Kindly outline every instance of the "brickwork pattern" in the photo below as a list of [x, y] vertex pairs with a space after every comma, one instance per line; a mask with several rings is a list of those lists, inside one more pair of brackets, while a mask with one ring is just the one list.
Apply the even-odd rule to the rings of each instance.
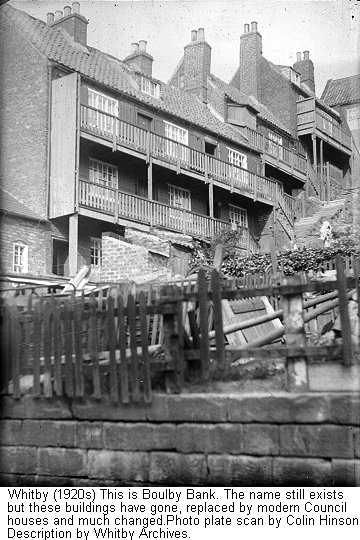
[[279, 485], [360, 486], [360, 397], [355, 394], [283, 394], [274, 395], [263, 394], [231, 395], [194, 394], [188, 395], [155, 395], [152, 404], [114, 406], [108, 402], [88, 401], [34, 400], [30, 395], [15, 401], [10, 396], [1, 399], [0, 433], [0, 479], [3, 485], [63, 485], [119, 485], [123, 482], [130, 482], [134, 485], [148, 483], [155, 485]]
[[3, 187], [9, 191], [35, 212], [42, 217], [46, 217], [47, 147], [48, 137], [48, 65], [46, 59], [26, 40], [18, 29], [7, 21], [5, 15], [0, 14], [0, 46], [3, 59], [10, 58], [12, 62], [2, 62], [0, 85], [1, 105], [1, 178]]
[[193, 93], [206, 102], [207, 100], [207, 79], [210, 74], [211, 60], [211, 47], [204, 41], [200, 41], [191, 43], [184, 48], [184, 60], [183, 64], [184, 68], [184, 90]]

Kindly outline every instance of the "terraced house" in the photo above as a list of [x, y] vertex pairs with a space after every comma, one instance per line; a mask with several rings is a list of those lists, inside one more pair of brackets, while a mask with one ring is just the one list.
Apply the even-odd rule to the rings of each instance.
[[294, 217], [298, 221], [314, 212], [319, 205], [323, 206], [330, 201], [328, 212], [335, 211], [345, 203], [341, 200], [343, 188], [351, 185], [351, 135], [345, 119], [325, 101], [317, 98], [315, 92], [314, 66], [308, 51], [296, 55], [297, 59], [293, 66], [275, 65], [262, 55], [262, 36], [259, 31], [257, 22], [244, 25], [244, 30], [240, 38], [239, 65], [229, 84], [211, 74], [211, 46], [203, 40], [203, 31], [192, 31], [190, 43], [184, 47], [184, 54], [170, 80], [171, 84], [201, 98], [220, 120], [236, 128], [256, 148], [261, 152], [261, 174], [276, 184], [279, 190], [272, 212], [273, 229], [278, 247], [288, 244], [294, 237]]
[[[315, 97], [304, 74], [310, 60], [299, 60], [297, 69], [274, 66], [261, 57], [261, 37], [254, 22], [251, 29], [246, 25], [241, 41], [239, 71], [229, 85], [211, 75], [211, 48], [205, 40], [204, 29], [193, 31], [183, 58], [169, 83], [165, 84], [152, 76], [153, 57], [149, 54], [145, 40], [132, 44], [130, 54], [121, 60], [91, 47], [87, 40], [88, 21], [80, 12], [79, 1], [48, 15], [46, 23], [8, 5], [1, 7], [2, 87], [2, 187], [8, 195], [1, 211], [7, 213], [6, 202], [10, 197], [39, 218], [37, 232], [41, 236], [44, 255], [39, 263], [38, 237], [22, 235], [20, 230], [7, 239], [7, 246], [13, 245], [13, 256], [3, 257], [3, 272], [73, 276], [83, 264], [91, 265], [93, 280], [119, 280], [147, 274], [157, 278], [186, 273], [193, 239], [209, 240], [228, 226], [242, 230], [239, 247], [244, 253], [268, 249], [275, 240], [279, 248], [292, 240], [297, 198], [305, 186], [328, 198], [330, 192], [323, 170], [329, 170], [334, 150], [341, 174], [348, 175], [349, 134], [342, 130], [338, 114]], [[274, 103], [274, 89], [265, 69], [283, 84], [284, 99]]]

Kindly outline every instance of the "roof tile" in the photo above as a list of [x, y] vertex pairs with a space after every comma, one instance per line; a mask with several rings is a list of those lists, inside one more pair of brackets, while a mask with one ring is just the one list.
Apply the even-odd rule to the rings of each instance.
[[29, 218], [33, 220], [42, 221], [46, 221], [46, 220], [29, 208], [24, 204], [17, 198], [5, 189], [0, 188], [0, 210], [13, 214], [14, 214]]
[[332, 106], [344, 104], [349, 104], [353, 102], [360, 101], [360, 73], [349, 77], [338, 79], [328, 81], [321, 98], [329, 105]]

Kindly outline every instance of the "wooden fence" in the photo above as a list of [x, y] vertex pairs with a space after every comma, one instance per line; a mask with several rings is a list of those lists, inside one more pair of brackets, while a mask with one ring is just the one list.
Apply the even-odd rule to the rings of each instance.
[[[358, 348], [354, 345], [349, 313], [349, 298], [357, 298], [357, 317], [360, 318], [359, 285], [360, 266], [358, 258], [353, 261], [353, 277], [346, 277], [344, 259], [337, 257], [337, 279], [304, 282], [300, 275], [288, 276], [276, 284], [270, 283], [268, 278], [252, 287], [245, 287], [234, 280], [224, 281], [215, 269], [210, 275], [201, 268], [197, 277], [182, 284], [158, 285], [138, 292], [123, 288], [108, 289], [107, 295], [92, 296], [30, 295], [26, 306], [18, 306], [15, 300], [1, 299], [2, 376], [1, 387], [3, 392], [12, 394], [15, 399], [26, 392], [36, 397], [68, 396], [78, 398], [89, 396], [99, 399], [106, 396], [114, 403], [137, 402], [142, 399], [150, 403], [153, 387], [165, 384], [167, 392], [180, 392], [186, 379], [191, 381], [192, 373], [205, 382], [210, 376], [228, 378], [233, 362], [245, 357], [267, 359], [286, 358], [289, 390], [308, 389], [307, 362], [337, 358], [346, 367], [358, 362]], [[232, 328], [226, 327], [223, 318], [224, 301], [260, 297], [276, 299], [273, 312], [257, 319], [243, 322]], [[305, 333], [306, 324], [320, 314], [334, 309], [338, 311], [341, 321], [342, 341], [328, 347], [307, 345]], [[276, 318], [284, 323], [266, 335], [239, 347], [230, 347], [225, 337], [231, 333]], [[278, 343], [284, 336], [286, 344]]]

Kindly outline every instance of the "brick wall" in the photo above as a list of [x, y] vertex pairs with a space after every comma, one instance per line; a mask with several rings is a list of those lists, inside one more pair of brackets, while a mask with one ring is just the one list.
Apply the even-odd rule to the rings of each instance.
[[50, 228], [50, 224], [46, 223], [41, 223], [9, 215], [1, 216], [0, 227], [0, 250], [1, 272], [8, 273], [13, 273], [13, 243], [19, 241], [24, 242], [28, 247], [28, 272], [37, 275], [43, 275], [51, 272], [51, 256], [52, 244]]
[[252, 31], [244, 34], [240, 37], [240, 47], [239, 80], [236, 85], [243, 92], [248, 95], [251, 95], [260, 100], [261, 100], [261, 83], [262, 55], [262, 37], [260, 33], [256, 31]]
[[155, 395], [152, 404], [122, 405], [115, 406], [103, 401], [75, 401], [35, 399], [27, 395], [19, 400], [4, 396], [1, 401], [0, 440], [0, 485], [122, 485], [127, 482], [133, 485], [190, 485], [255, 486], [278, 485], [301, 486], [360, 486], [360, 404], [358, 395], [343, 393], [286, 394], [254, 394], [241, 395], [201, 394], [167, 395]]
[[202, 101], [207, 102], [207, 78], [210, 74], [211, 62], [211, 48], [207, 42], [198, 40], [187, 45], [184, 49], [184, 59], [183, 63], [184, 75], [184, 90], [192, 93], [198, 96]]
[[1, 176], [3, 187], [11, 192], [39, 215], [46, 217], [47, 142], [48, 138], [48, 85], [47, 62], [41, 55], [6, 18], [2, 12], [0, 19], [1, 74], [0, 83], [1, 109], [1, 139], [0, 143], [1, 157]]

